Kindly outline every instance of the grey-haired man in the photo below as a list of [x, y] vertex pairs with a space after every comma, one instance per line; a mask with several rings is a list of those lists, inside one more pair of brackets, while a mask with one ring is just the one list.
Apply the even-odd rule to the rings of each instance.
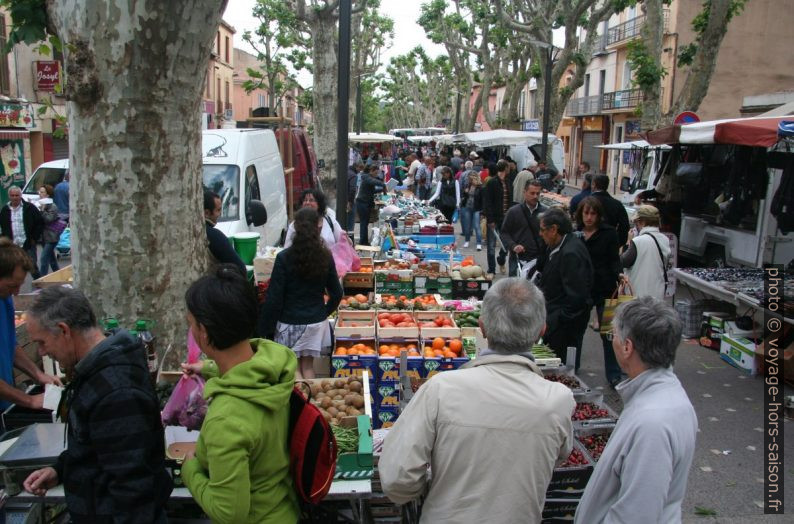
[[[383, 490], [395, 503], [405, 503], [423, 494], [429, 486], [422, 513], [422, 523], [450, 523], [487, 522], [491, 523], [540, 522], [545, 494], [555, 463], [566, 458], [573, 447], [571, 415], [575, 404], [572, 393], [564, 386], [545, 380], [528, 352], [545, 328], [544, 298], [539, 289], [525, 279], [505, 278], [496, 282], [484, 297], [480, 323], [488, 342], [488, 349], [481, 352], [477, 359], [455, 371], [437, 374], [421, 387], [390, 431], [384, 443], [379, 469]], [[429, 482], [428, 463], [431, 467], [433, 480]]]
[[688, 397], [672, 368], [682, 329], [681, 323], [675, 311], [660, 300], [647, 296], [638, 298], [619, 307], [613, 322], [613, 348], [618, 362], [630, 377], [616, 387], [624, 402], [624, 410], [598, 462], [577, 509], [575, 522], [591, 524], [607, 522], [681, 522], [681, 507], [685, 494], [689, 470], [692, 462], [698, 425], [696, 415]]

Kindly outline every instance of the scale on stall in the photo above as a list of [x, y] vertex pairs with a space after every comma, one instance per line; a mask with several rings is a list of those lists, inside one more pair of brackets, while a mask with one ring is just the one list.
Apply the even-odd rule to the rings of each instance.
[[40, 468], [54, 465], [58, 457], [65, 448], [65, 423], [38, 423], [18, 430], [20, 433], [0, 456], [0, 472], [4, 479], [6, 493], [10, 496], [14, 496], [22, 492], [22, 484], [29, 473]]

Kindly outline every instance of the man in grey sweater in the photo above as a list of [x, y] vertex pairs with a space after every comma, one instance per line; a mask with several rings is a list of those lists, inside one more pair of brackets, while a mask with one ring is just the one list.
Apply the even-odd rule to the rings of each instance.
[[613, 348], [618, 362], [630, 377], [616, 387], [624, 402], [624, 409], [586, 488], [576, 513], [575, 523], [648, 522], [671, 523], [681, 522], [681, 506], [685, 495], [688, 476], [693, 457], [698, 423], [693, 407], [672, 369], [676, 348], [680, 341], [682, 326], [674, 310], [660, 300], [645, 296], [624, 304], [618, 308], [613, 323]]

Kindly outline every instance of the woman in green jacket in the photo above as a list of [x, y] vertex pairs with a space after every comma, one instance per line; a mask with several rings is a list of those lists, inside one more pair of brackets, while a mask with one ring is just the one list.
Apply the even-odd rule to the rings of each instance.
[[197, 364], [182, 364], [186, 373], [199, 373], [207, 379], [204, 394], [209, 406], [196, 447], [195, 456], [189, 454], [182, 468], [182, 478], [193, 497], [214, 523], [232, 524], [251, 523], [295, 523], [298, 519], [298, 504], [289, 469], [288, 440], [289, 403], [297, 362], [294, 353], [286, 347], [264, 339], [249, 339], [257, 323], [257, 303], [253, 289], [232, 265], [221, 265], [211, 274], [198, 279], [186, 292], [187, 315], [193, 337], [209, 359]]

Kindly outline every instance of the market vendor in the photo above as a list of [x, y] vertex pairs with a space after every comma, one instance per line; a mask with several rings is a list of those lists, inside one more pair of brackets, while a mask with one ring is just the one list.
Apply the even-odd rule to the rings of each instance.
[[216, 523], [241, 524], [290, 524], [298, 521], [297, 495], [293, 487], [287, 443], [290, 399], [297, 365], [296, 356], [286, 347], [266, 339], [251, 339], [257, 322], [257, 301], [254, 291], [241, 276], [227, 265], [218, 267], [214, 272], [199, 279], [190, 286], [185, 296], [191, 333], [208, 360], [182, 366], [186, 373], [199, 373], [208, 379], [203, 394], [210, 401], [194, 454], [189, 452], [182, 468], [182, 479], [199, 506]]
[[15, 321], [15, 309], [12, 296], [18, 294], [27, 274], [33, 269], [33, 264], [25, 251], [7, 238], [0, 238], [0, 410], [4, 410], [13, 404], [32, 409], [42, 409], [44, 394], [29, 395], [14, 386], [14, 368], [19, 369], [40, 384], [54, 384], [61, 385], [60, 379], [43, 373], [17, 343]]
[[32, 472], [24, 482], [24, 489], [37, 496], [43, 496], [49, 489], [62, 482], [72, 524], [118, 522], [147, 524], [167, 522], [165, 507], [172, 490], [172, 480], [165, 468], [164, 431], [160, 417], [159, 403], [152, 384], [143, 346], [139, 339], [123, 329], [106, 338], [86, 297], [81, 291], [65, 286], [44, 288], [26, 315], [30, 339], [39, 346], [39, 353], [56, 359], [72, 379], [65, 393], [68, 448], [60, 454], [54, 467], [48, 467]]
[[369, 174], [362, 177], [361, 183], [355, 199], [356, 209], [359, 221], [359, 244], [364, 245], [369, 245], [369, 233], [368, 228], [370, 220], [370, 214], [375, 205], [375, 193], [381, 192], [385, 191], [385, 186], [378, 176], [380, 169], [376, 166], [371, 166], [366, 170]]
[[682, 324], [675, 311], [660, 300], [645, 296], [626, 303], [618, 307], [613, 323], [613, 349], [618, 362], [630, 377], [616, 386], [625, 406], [589, 481], [576, 511], [575, 522], [585, 524], [621, 522], [682, 522], [681, 507], [686, 494], [687, 481], [694, 454], [698, 427], [697, 416], [685, 391], [672, 369], [677, 348], [681, 340]]
[[205, 228], [209, 245], [210, 253], [217, 263], [222, 264], [229, 263], [235, 266], [244, 274], [246, 274], [246, 267], [239, 255], [232, 246], [228, 238], [218, 229], [215, 226], [221, 213], [221, 201], [220, 196], [216, 193], [211, 191], [205, 190], [203, 199], [204, 205]]
[[543, 333], [545, 321], [544, 297], [527, 279], [505, 278], [496, 282], [485, 294], [479, 323], [489, 344], [478, 357], [455, 372], [437, 374], [421, 387], [386, 436], [378, 468], [383, 491], [395, 503], [402, 504], [421, 496], [429, 488], [422, 510], [422, 522], [489, 523], [540, 522], [546, 492], [555, 464], [569, 456], [573, 442], [571, 414], [576, 406], [571, 391], [561, 384], [545, 380], [528, 351]]

